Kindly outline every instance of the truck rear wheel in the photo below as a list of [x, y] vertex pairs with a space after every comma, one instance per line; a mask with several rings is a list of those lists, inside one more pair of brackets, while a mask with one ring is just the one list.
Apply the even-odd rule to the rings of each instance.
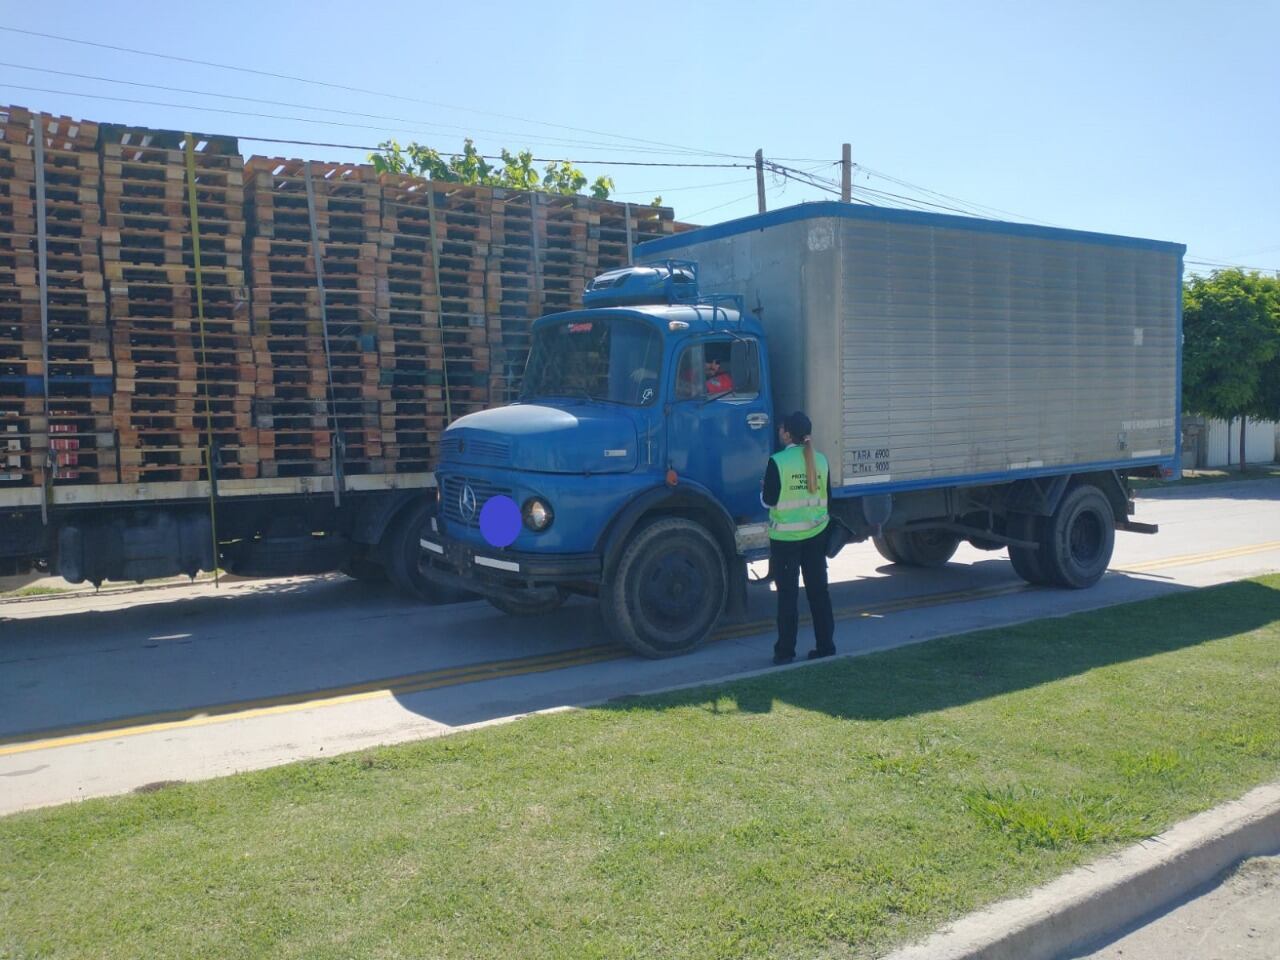
[[893, 531], [886, 534], [887, 543], [891, 550], [900, 559], [893, 561], [908, 566], [928, 568], [942, 567], [951, 559], [958, 547], [960, 539], [957, 535], [941, 531], [931, 530], [919, 530], [917, 531]]
[[562, 606], [568, 596], [567, 591], [555, 586], [511, 590], [500, 596], [487, 596], [489, 603], [500, 611], [511, 616], [535, 616], [550, 613]]
[[[1042, 548], [1019, 547], [1011, 545], [1009, 549], [1010, 560], [1016, 574], [1031, 585], [1045, 585], [1051, 582], [1045, 571], [1041, 558]], [[1043, 543], [1042, 518], [1028, 514], [1010, 515], [1007, 526], [1009, 534], [1012, 538]]]
[[1040, 557], [1045, 574], [1050, 581], [1058, 585], [1074, 589], [1082, 589], [1092, 586], [1102, 577], [1110, 563], [1114, 547], [1115, 523], [1114, 513], [1106, 496], [1094, 486], [1084, 485], [1072, 490], [1065, 496], [1052, 517], [1047, 522]]
[[660, 658], [685, 653], [704, 640], [721, 616], [726, 602], [727, 580], [723, 551], [711, 533], [699, 524], [682, 518], [665, 518], [641, 527], [624, 549], [612, 579], [601, 586], [600, 603], [604, 620], [614, 638], [645, 657]]
[[904, 559], [901, 554], [897, 551], [889, 538], [889, 534], [881, 534], [872, 536], [873, 543], [876, 549], [884, 559], [891, 563], [900, 564], [904, 563]]

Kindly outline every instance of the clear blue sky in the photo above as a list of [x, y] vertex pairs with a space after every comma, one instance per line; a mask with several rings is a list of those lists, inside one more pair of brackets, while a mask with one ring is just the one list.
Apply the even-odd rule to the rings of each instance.
[[[399, 94], [400, 100], [1, 32], [0, 101], [92, 119], [231, 134], [363, 145], [392, 136], [452, 150], [470, 130], [484, 152], [529, 146], [538, 156], [716, 163], [763, 148], [767, 157], [804, 158], [791, 164], [835, 178], [841, 142], [852, 142], [857, 186], [952, 203], [876, 176], [881, 173], [955, 198], [1050, 224], [1185, 242], [1191, 258], [1280, 269], [1280, 55], [1280, 3], [1101, 2], [1045, 3], [759, 3], [748, 0], [620, 5], [589, 3], [336, 3], [272, 4], [2, 0], [2, 25]], [[681, 218], [708, 223], [755, 212], [753, 174], [747, 170], [584, 166], [588, 174], [611, 173], [621, 199], [646, 202], [659, 192]], [[13, 64], [206, 92], [289, 102], [316, 108], [280, 107], [18, 69]], [[357, 160], [359, 152], [245, 141], [243, 152]], [[818, 189], [770, 177], [770, 208], [825, 197]], [[196, 106], [325, 120], [313, 123], [209, 112]], [[661, 154], [626, 137], [675, 145], [701, 153]], [[174, 104], [161, 106], [85, 98], [84, 93]], [[325, 110], [386, 115], [401, 121], [339, 115]]]

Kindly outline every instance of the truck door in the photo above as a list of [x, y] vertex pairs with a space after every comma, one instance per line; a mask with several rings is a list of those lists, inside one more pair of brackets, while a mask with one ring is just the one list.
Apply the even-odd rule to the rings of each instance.
[[738, 522], [759, 518], [764, 512], [759, 499], [761, 477], [773, 448], [771, 415], [761, 387], [760, 346], [754, 336], [701, 339], [685, 347], [675, 366], [675, 381], [670, 394], [674, 399], [669, 424], [668, 449], [672, 466], [680, 476], [691, 478], [709, 488]]

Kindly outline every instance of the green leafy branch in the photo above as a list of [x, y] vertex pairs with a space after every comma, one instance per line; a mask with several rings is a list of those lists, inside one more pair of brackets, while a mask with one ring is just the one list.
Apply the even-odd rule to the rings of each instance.
[[585, 188], [595, 199], [608, 199], [615, 186], [612, 177], [601, 176], [589, 182], [586, 175], [569, 161], [550, 161], [540, 171], [535, 167], [532, 153], [526, 150], [513, 153], [504, 148], [500, 151], [502, 166], [497, 166], [489, 162], [479, 153], [471, 139], [466, 138], [462, 153], [444, 157], [434, 149], [415, 143], [402, 146], [395, 140], [384, 141], [368, 158], [378, 172], [415, 175], [438, 181], [571, 195], [583, 193]]

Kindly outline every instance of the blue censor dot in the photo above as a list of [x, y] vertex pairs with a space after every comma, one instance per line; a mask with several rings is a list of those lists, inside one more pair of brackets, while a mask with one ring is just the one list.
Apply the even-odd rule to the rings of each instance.
[[518, 536], [521, 524], [520, 509], [512, 498], [502, 495], [498, 495], [490, 498], [483, 506], [480, 513], [480, 529], [485, 540], [494, 547], [506, 547], [512, 544]]

